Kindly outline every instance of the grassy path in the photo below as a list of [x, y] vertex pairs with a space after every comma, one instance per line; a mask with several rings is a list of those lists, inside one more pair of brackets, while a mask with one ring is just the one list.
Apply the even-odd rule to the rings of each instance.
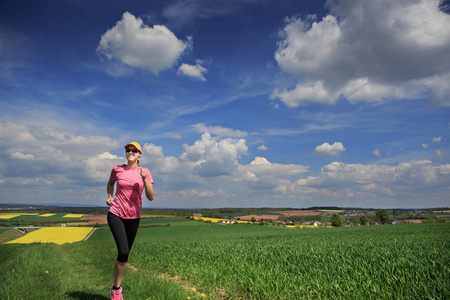
[[[32, 299], [53, 299], [57, 300], [74, 299], [108, 300], [113, 278], [114, 250], [114, 245], [109, 243], [87, 242], [72, 243], [59, 246], [54, 244], [0, 244], [0, 251], [1, 259], [0, 266], [0, 287], [2, 291], [1, 299], [15, 299], [19, 300]], [[193, 292], [183, 288], [181, 283], [140, 270], [127, 270], [123, 284], [125, 299], [156, 299], [160, 300], [167, 299], [198, 299], [202, 298]]]
[[108, 299], [108, 292], [110, 287], [105, 285], [110, 276], [100, 268], [101, 261], [96, 260], [95, 256], [91, 253], [76, 251], [77, 246], [69, 245], [60, 246], [53, 244], [33, 244], [27, 245], [11, 244], [9, 245], [0, 245], [1, 255], [5, 259], [1, 265], [0, 281], [3, 293], [2, 299]]

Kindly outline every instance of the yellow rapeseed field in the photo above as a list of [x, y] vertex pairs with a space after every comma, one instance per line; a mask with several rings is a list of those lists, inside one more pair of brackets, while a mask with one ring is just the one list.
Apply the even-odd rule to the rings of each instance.
[[56, 214], [48, 213], [46, 214], [42, 214], [38, 216], [40, 217], [47, 217], [55, 215]]
[[10, 219], [21, 215], [22, 214], [12, 213], [0, 213], [0, 219]]
[[248, 221], [244, 221], [239, 220], [235, 221], [240, 224], [250, 224], [253, 222]]
[[84, 214], [68, 214], [62, 217], [66, 218], [80, 218], [84, 216]]
[[20, 216], [25, 215], [29, 216], [32, 215], [38, 215], [38, 213], [0, 213], [0, 219], [9, 219]]
[[60, 245], [67, 243], [71, 243], [80, 241], [84, 239], [93, 229], [93, 227], [49, 227], [33, 231], [18, 239], [8, 242], [9, 243], [19, 243], [23, 244], [38, 243], [54, 243]]
[[195, 217], [196, 220], [202, 220], [206, 222], [206, 221], [210, 221], [214, 223], [216, 223], [220, 220], [226, 220], [224, 219], [215, 218], [201, 217]]

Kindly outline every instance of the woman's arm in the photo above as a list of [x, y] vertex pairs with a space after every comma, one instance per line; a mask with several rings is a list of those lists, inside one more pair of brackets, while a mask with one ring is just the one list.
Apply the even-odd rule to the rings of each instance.
[[146, 170], [141, 168], [141, 174], [144, 184], [145, 193], [148, 200], [151, 201], [155, 198], [154, 197], [153, 183], [148, 182], [146, 179], [147, 175], [147, 171]]
[[106, 200], [107, 205], [112, 206], [114, 199], [113, 195], [114, 193], [114, 187], [115, 181], [114, 181], [111, 179], [110, 179], [107, 185], [107, 191], [108, 197], [107, 202]]
[[151, 201], [154, 199], [154, 195], [153, 184], [145, 180], [144, 183], [144, 185], [146, 196], [150, 202]]

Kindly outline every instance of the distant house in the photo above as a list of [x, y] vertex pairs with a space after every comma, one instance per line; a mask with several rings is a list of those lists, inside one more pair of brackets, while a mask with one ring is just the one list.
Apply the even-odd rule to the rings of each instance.
[[200, 213], [193, 213], [193, 217], [196, 218], [201, 218], [202, 216], [202, 214]]
[[218, 223], [221, 224], [235, 224], [238, 222], [235, 220], [219, 220]]

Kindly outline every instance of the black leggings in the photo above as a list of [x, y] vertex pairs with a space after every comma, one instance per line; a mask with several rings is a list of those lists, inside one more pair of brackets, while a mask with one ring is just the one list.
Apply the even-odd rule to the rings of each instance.
[[115, 215], [110, 212], [108, 212], [107, 218], [108, 224], [113, 235], [117, 246], [118, 252], [117, 261], [124, 263], [128, 261], [128, 257], [138, 230], [140, 219], [124, 219], [119, 217]]

